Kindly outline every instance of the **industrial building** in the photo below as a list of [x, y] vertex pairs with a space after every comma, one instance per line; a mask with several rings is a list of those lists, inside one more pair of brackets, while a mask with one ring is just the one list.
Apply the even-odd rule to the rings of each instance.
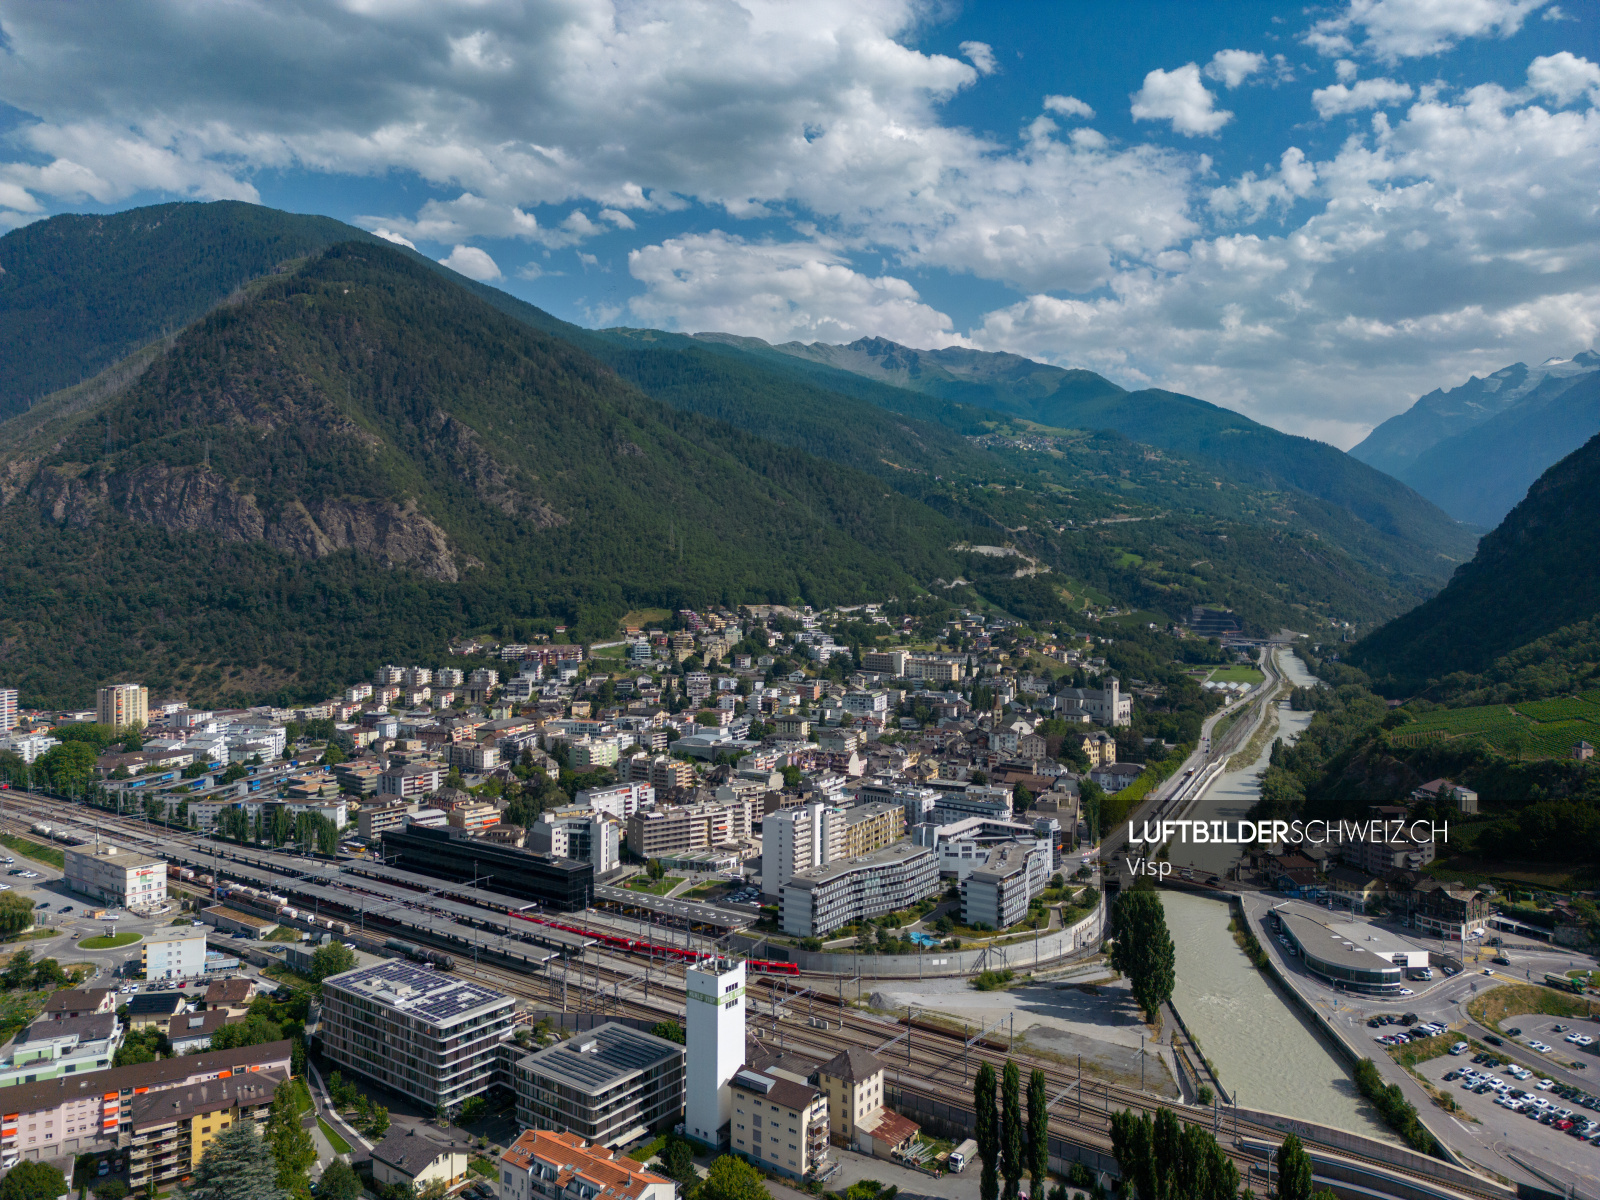
[[566, 1131], [601, 1146], [621, 1146], [647, 1134], [666, 1131], [679, 1122], [685, 1103], [685, 1049], [680, 1045], [618, 1023], [608, 1023], [519, 1059], [512, 1068], [518, 1120], [523, 1126]]
[[389, 829], [382, 834], [383, 860], [402, 869], [460, 882], [477, 880], [481, 887], [534, 901], [556, 911], [582, 911], [593, 897], [595, 871], [591, 864], [541, 855], [472, 837], [464, 830], [448, 827], [425, 828], [412, 824], [400, 829]]
[[389, 960], [328, 978], [323, 984], [321, 1041], [324, 1055], [339, 1066], [415, 1099], [427, 1109], [456, 1105], [489, 1089], [496, 1073], [500, 1043], [509, 1037], [515, 1000], [486, 986], [402, 960]]

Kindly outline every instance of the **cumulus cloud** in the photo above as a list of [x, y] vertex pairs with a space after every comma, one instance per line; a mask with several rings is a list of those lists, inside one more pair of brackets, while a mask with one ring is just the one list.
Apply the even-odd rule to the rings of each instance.
[[1343, 12], [1316, 23], [1303, 37], [1303, 42], [1325, 55], [1348, 54], [1355, 46], [1350, 34], [1359, 29], [1365, 36], [1360, 48], [1365, 53], [1389, 61], [1440, 54], [1469, 38], [1493, 36], [1505, 39], [1517, 33], [1525, 19], [1546, 4], [1548, 0], [1349, 0]]
[[1297, 199], [1310, 195], [1317, 180], [1316, 168], [1299, 147], [1290, 147], [1282, 154], [1278, 170], [1259, 178], [1254, 171], [1246, 172], [1231, 184], [1213, 189], [1209, 198], [1209, 207], [1218, 213], [1229, 217], [1246, 215], [1253, 219], [1262, 215], [1275, 205], [1287, 208]]
[[415, 243], [402, 235], [384, 227], [380, 226], [371, 230], [374, 235], [387, 241], [407, 247], [413, 250], [417, 249]]
[[502, 278], [502, 272], [491, 256], [481, 248], [458, 244], [447, 258], [438, 260], [443, 265], [479, 282], [493, 282]]
[[1527, 71], [1528, 85], [1534, 93], [1553, 97], [1560, 106], [1568, 105], [1588, 91], [1594, 101], [1593, 93], [1600, 91], [1600, 65], [1574, 55], [1568, 51], [1561, 51], [1554, 55], [1535, 58]]
[[1312, 95], [1312, 103], [1318, 114], [1324, 120], [1337, 115], [1398, 104], [1411, 98], [1414, 90], [1407, 84], [1387, 78], [1376, 78], [1357, 81], [1352, 87], [1341, 83], [1315, 90]]
[[981, 75], [993, 75], [997, 69], [997, 62], [991, 46], [985, 43], [976, 41], [963, 41], [959, 47], [962, 54], [972, 62]]
[[820, 242], [753, 242], [718, 231], [675, 238], [629, 253], [629, 272], [646, 286], [645, 294], [630, 301], [631, 312], [640, 320], [688, 332], [719, 331], [758, 337], [768, 341], [851, 341], [865, 335], [878, 335], [920, 346], [964, 344], [952, 331], [950, 317], [923, 303], [910, 282], [890, 276], [870, 277], [854, 269], [839, 248]]
[[1204, 69], [1206, 77], [1222, 82], [1230, 90], [1239, 87], [1247, 78], [1266, 69], [1268, 61], [1265, 55], [1237, 49], [1225, 49], [1216, 53]]
[[1076, 97], [1064, 95], [1046, 95], [1043, 100], [1043, 106], [1045, 110], [1067, 118], [1079, 117], [1092, 120], [1096, 113], [1091, 106]]
[[1170, 72], [1160, 69], [1151, 70], [1146, 76], [1141, 90], [1131, 96], [1131, 112], [1134, 120], [1168, 120], [1174, 132], [1188, 136], [1213, 135], [1233, 118], [1231, 112], [1215, 109], [1213, 96], [1201, 81], [1198, 65], [1191, 63]]

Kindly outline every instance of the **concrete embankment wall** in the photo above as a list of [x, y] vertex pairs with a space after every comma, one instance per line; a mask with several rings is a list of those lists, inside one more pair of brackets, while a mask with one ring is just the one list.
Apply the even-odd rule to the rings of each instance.
[[[893, 1083], [885, 1083], [885, 1102], [896, 1111], [918, 1122], [924, 1129], [938, 1136], [958, 1141], [975, 1136], [975, 1113], [971, 1107], [933, 1099], [923, 1095], [905, 1093]], [[1091, 1148], [1078, 1145], [1052, 1135], [1049, 1150], [1049, 1170], [1058, 1175], [1065, 1176], [1073, 1163], [1081, 1162], [1093, 1171], [1107, 1173], [1113, 1178], [1121, 1177], [1116, 1161], [1110, 1154], [1102, 1154]]]
[[730, 948], [757, 957], [794, 962], [802, 972], [853, 977], [858, 975], [870, 978], [928, 978], [953, 975], [966, 976], [990, 969], [1023, 972], [1046, 966], [1074, 954], [1098, 947], [1105, 917], [1104, 897], [1096, 911], [1072, 926], [1008, 944], [961, 951], [934, 949], [915, 955], [847, 954], [805, 951], [794, 947], [775, 945], [755, 935], [734, 935], [727, 940]]

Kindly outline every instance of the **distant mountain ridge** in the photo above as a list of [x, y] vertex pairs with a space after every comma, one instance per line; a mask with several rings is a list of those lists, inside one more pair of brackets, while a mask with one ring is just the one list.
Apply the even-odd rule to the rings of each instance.
[[1534, 368], [1518, 362], [1482, 378], [1475, 376], [1454, 389], [1437, 389], [1420, 398], [1411, 408], [1383, 422], [1349, 454], [1404, 481], [1459, 520], [1486, 527], [1496, 526], [1547, 468], [1579, 447], [1600, 429], [1600, 354], [1585, 350], [1569, 359], [1552, 358]]
[[[1443, 574], [1471, 557], [1477, 535], [1404, 484], [1324, 443], [1286, 434], [1204, 400], [1156, 388], [1130, 392], [1091, 371], [1055, 367], [1015, 355], [954, 348], [924, 351], [879, 338], [864, 338], [847, 345], [787, 343], [775, 347], [758, 339], [704, 332], [695, 338], [773, 357], [782, 356], [891, 383], [941, 399], [986, 407], [1053, 427], [1113, 430], [1142, 443], [1216, 464], [1236, 478], [1259, 487], [1296, 490], [1344, 508], [1376, 530], [1409, 543], [1431, 558], [1431, 569]], [[1415, 571], [1421, 564], [1413, 559], [1406, 567]]]

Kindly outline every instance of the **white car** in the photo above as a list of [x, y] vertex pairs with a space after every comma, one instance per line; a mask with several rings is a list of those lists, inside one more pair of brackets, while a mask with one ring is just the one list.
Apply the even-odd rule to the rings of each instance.
[[1405, 988], [1401, 988], [1397, 995], [1409, 997], [1415, 994], [1412, 989]]
[[1448, 1053], [1453, 1056], [1466, 1053], [1470, 1048], [1467, 1042], [1457, 1042], [1449, 1049]]
[[[1546, 1091], [1554, 1087], [1555, 1081], [1549, 1078], [1543, 1078], [1535, 1085], [1539, 1090]], [[1548, 1101], [1544, 1101], [1545, 1106], [1548, 1106]]]
[[1530, 1041], [1528, 1046], [1540, 1053], [1549, 1053], [1551, 1049], [1550, 1046], [1540, 1041]]

